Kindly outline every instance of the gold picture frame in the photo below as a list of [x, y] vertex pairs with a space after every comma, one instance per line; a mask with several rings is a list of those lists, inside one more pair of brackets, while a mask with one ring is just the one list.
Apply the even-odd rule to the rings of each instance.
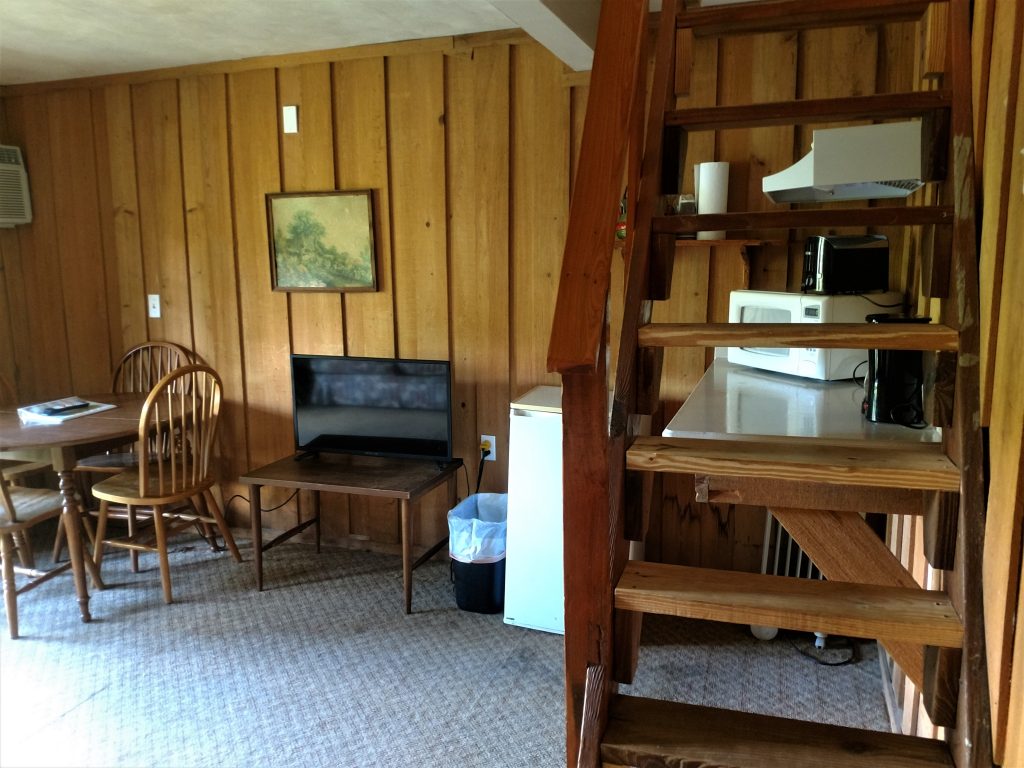
[[269, 235], [272, 290], [295, 292], [371, 292], [377, 290], [377, 281], [372, 190], [355, 190], [266, 194]]

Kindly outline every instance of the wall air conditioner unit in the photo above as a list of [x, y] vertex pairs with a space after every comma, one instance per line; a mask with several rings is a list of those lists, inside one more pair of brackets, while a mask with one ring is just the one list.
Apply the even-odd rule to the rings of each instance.
[[32, 222], [32, 213], [27, 174], [20, 149], [16, 147], [0, 145], [0, 227], [10, 228], [18, 224], [25, 224]]
[[905, 197], [923, 185], [922, 129], [919, 121], [904, 122], [813, 130], [812, 150], [792, 166], [778, 173], [763, 178], [763, 192], [775, 203], [818, 202]]

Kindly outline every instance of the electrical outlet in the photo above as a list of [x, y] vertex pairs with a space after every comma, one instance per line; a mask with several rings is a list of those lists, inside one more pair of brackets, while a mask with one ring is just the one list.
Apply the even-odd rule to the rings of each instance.
[[151, 318], [161, 318], [160, 300], [160, 296], [157, 294], [150, 294], [148, 297], [148, 316]]
[[481, 451], [486, 450], [490, 452], [486, 457], [487, 461], [496, 461], [496, 438], [492, 435], [480, 435], [480, 447]]

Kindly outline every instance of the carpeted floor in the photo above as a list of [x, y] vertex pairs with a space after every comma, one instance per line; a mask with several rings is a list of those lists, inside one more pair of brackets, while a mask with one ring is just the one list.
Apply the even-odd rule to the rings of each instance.
[[[247, 766], [428, 766], [540, 768], [564, 766], [564, 714], [561, 637], [505, 625], [500, 616], [473, 614], [456, 609], [446, 561], [430, 562], [414, 573], [414, 614], [403, 615], [399, 557], [337, 549], [317, 555], [308, 544], [288, 544], [271, 551], [264, 560], [266, 592], [256, 593], [247, 547], [243, 565], [207, 550], [198, 539], [182, 539], [171, 559], [176, 604], [163, 605], [155, 557], [143, 557], [143, 573], [131, 574], [126, 555], [104, 559], [107, 590], [92, 593], [93, 624], [81, 624], [69, 578], [57, 578], [18, 600], [22, 638], [14, 642], [0, 632], [0, 766]], [[783, 634], [769, 642], [756, 641], [744, 627], [655, 618], [646, 623], [638, 677], [626, 692], [885, 730], [888, 725], [874, 644], [860, 644], [861, 660], [827, 668], [797, 651], [813, 646], [813, 637]]]

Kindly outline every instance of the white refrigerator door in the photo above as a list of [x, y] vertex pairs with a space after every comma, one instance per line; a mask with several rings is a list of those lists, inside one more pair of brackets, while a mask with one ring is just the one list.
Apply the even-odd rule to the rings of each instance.
[[562, 434], [560, 413], [513, 407], [510, 415], [509, 483], [504, 621], [509, 624], [551, 632], [564, 633], [563, 535], [562, 524]]

